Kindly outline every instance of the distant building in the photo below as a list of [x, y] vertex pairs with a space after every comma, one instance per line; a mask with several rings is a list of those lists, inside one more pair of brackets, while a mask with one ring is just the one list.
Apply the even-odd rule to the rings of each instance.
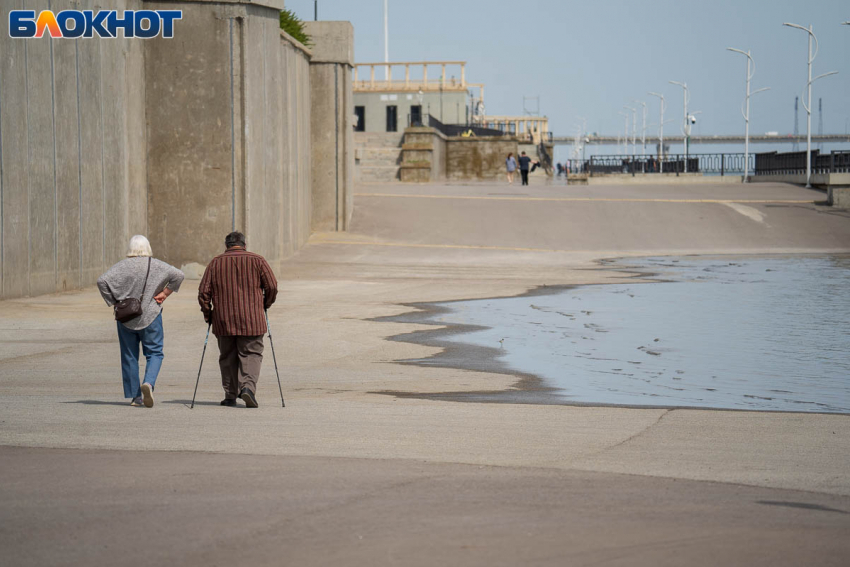
[[[466, 83], [465, 62], [450, 61], [424, 62], [360, 63], [354, 65], [354, 88], [355, 132], [403, 132], [407, 126], [427, 124], [428, 114], [445, 124], [466, 124], [472, 122], [476, 114], [483, 113], [483, 85]], [[474, 97], [474, 89], [478, 89], [478, 97]], [[456, 75], [447, 75], [454, 70]]]

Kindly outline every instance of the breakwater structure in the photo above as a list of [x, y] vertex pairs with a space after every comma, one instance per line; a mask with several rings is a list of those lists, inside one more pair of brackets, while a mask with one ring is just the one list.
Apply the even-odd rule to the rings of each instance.
[[[128, 237], [146, 233], [157, 257], [195, 276], [223, 247], [223, 236], [232, 230], [244, 231], [250, 249], [264, 255], [274, 268], [305, 244], [312, 230], [346, 230], [353, 210], [352, 86], [353, 28], [349, 22], [305, 22], [311, 42], [307, 47], [280, 29], [279, 15], [284, 0], [224, 1], [142, 0], [45, 0], [26, 3], [28, 10], [182, 10], [172, 38], [51, 38], [12, 38], [5, 29], [0, 40], [0, 298], [11, 298], [80, 288], [93, 284], [100, 273], [122, 258]], [[0, 21], [8, 26], [10, 10], [21, 6], [0, 5]]]

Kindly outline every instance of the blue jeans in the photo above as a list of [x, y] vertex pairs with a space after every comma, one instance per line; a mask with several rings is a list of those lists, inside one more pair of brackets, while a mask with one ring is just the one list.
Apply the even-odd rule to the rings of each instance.
[[141, 342], [142, 350], [147, 362], [145, 372], [144, 382], [154, 386], [163, 361], [163, 352], [164, 336], [161, 313], [148, 327], [140, 330], [132, 330], [117, 322], [121, 359], [123, 385], [125, 398], [133, 398], [141, 396], [141, 385], [139, 379], [139, 343]]

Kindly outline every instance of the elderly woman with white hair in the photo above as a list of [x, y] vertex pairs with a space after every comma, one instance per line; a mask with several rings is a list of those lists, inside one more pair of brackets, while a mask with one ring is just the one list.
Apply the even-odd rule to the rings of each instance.
[[[171, 293], [178, 291], [185, 276], [182, 271], [164, 262], [153, 258], [150, 244], [146, 236], [136, 235], [130, 239], [126, 258], [114, 265], [98, 279], [97, 284], [101, 294], [106, 303], [114, 308], [120, 348], [124, 396], [132, 399], [130, 406], [152, 407], [155, 383], [162, 364], [164, 337], [162, 319], [162, 305]], [[139, 380], [139, 343], [147, 360], [143, 384]]]

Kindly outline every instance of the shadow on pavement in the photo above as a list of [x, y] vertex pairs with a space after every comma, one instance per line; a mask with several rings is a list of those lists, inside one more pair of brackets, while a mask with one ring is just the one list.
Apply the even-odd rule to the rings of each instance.
[[[168, 404], [179, 404], [183, 405], [188, 408], [191, 406], [191, 400], [167, 400], [159, 403]], [[221, 407], [219, 402], [201, 401], [196, 400], [194, 406], [214, 406]], [[235, 407], [245, 407], [243, 406], [232, 406]]]
[[778, 506], [811, 510], [820, 511], [834, 512], [842, 514], [848, 514], [848, 512], [842, 510], [820, 505], [800, 502], [782, 501], [755, 501], [759, 504], [773, 506]]
[[65, 404], [73, 404], [96, 405], [104, 405], [123, 406], [130, 407], [130, 401], [122, 402], [117, 402], [97, 400], [79, 400], [77, 401], [71, 401], [59, 402]]

